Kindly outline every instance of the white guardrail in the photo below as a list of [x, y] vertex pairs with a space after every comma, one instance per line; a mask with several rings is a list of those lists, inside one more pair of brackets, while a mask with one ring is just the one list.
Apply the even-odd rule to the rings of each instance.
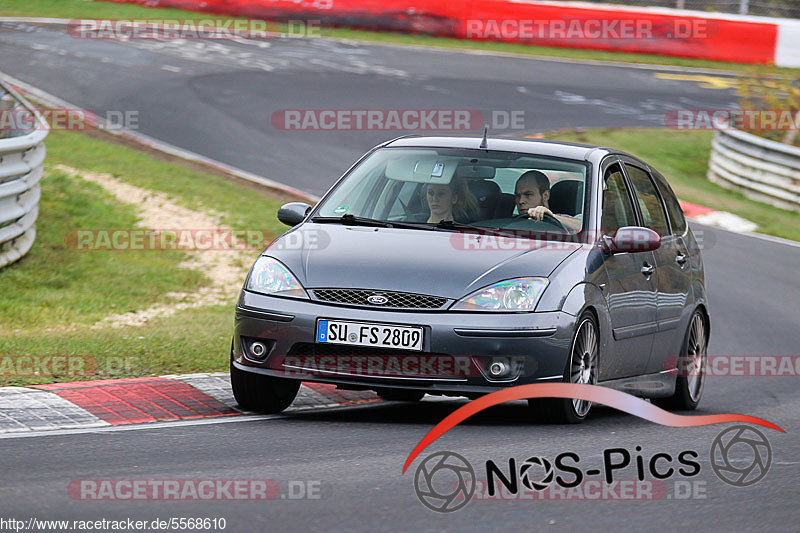
[[738, 190], [750, 198], [789, 210], [800, 211], [800, 148], [765, 139], [745, 132], [733, 129], [716, 130], [712, 145], [708, 173], [708, 179], [726, 188]]
[[[39, 182], [43, 172], [43, 164], [46, 152], [44, 141], [49, 132], [49, 126], [31, 105], [4, 83], [0, 82], [0, 113], [8, 117], [0, 123], [0, 268], [5, 266], [19, 259], [29, 251], [35, 239], [36, 233], [35, 223], [38, 215], [40, 192]], [[14, 126], [25, 113], [29, 113], [30, 120], [25, 121], [31, 128], [25, 131], [15, 130]]]

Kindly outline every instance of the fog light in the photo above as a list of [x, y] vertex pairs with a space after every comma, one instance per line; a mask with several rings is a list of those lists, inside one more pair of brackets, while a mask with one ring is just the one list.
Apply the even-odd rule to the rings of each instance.
[[262, 360], [266, 357], [267, 351], [266, 347], [263, 343], [259, 342], [253, 342], [250, 347], [250, 353], [253, 359]]
[[502, 378], [507, 376], [510, 374], [511, 368], [509, 364], [504, 360], [500, 360], [494, 359], [488, 368], [489, 375], [493, 378]]

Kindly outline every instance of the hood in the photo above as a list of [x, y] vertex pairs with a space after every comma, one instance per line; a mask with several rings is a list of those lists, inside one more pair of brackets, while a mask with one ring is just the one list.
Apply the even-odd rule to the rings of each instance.
[[358, 288], [408, 292], [458, 299], [473, 291], [498, 281], [521, 276], [548, 276], [561, 262], [578, 249], [580, 245], [547, 246], [547, 242], [527, 239], [498, 239], [493, 236], [462, 232], [434, 231], [306, 223], [288, 232], [274, 242], [264, 253], [283, 262], [306, 288]]

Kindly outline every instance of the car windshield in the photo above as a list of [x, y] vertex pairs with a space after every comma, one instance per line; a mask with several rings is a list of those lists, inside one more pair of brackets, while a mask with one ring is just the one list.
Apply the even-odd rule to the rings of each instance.
[[423, 228], [427, 226], [458, 231], [470, 226], [537, 233], [577, 233], [583, 226], [585, 186], [589, 164], [580, 161], [508, 152], [466, 149], [384, 148], [376, 151], [358, 165], [319, 206], [312, 218], [319, 221], [347, 220], [364, 223], [376, 221]]

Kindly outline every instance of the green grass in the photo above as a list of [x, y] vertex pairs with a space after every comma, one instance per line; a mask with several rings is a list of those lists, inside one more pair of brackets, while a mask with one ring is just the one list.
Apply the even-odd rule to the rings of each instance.
[[0, 341], [0, 362], [7, 357], [6, 367], [15, 363], [14, 355], [57, 356], [89, 356], [95, 363], [86, 366], [98, 370], [92, 375], [0, 376], [0, 385], [27, 385], [44, 383], [201, 372], [227, 371], [231, 336], [233, 325], [233, 306], [212, 306], [183, 311], [156, 321], [146, 327], [129, 327], [117, 329], [88, 330], [46, 335], [31, 328], [9, 335], [4, 335]]
[[655, 129], [589, 129], [584, 131], [569, 131], [549, 132], [544, 136], [561, 140], [608, 146], [623, 150], [637, 156], [651, 164], [667, 178], [679, 198], [686, 201], [734, 213], [757, 224], [759, 232], [790, 239], [800, 242], [800, 213], [776, 208], [747, 198], [741, 193], [723, 188], [706, 180], [712, 133], [700, 131], [691, 132]]
[[[265, 230], [274, 237], [286, 228], [274, 217], [281, 202], [268, 193], [173, 163], [155, 159], [146, 153], [74, 132], [53, 131], [48, 138], [47, 177], [43, 179], [36, 242], [26, 257], [0, 271], [0, 357], [19, 355], [80, 355], [94, 357], [98, 362], [97, 378], [225, 370], [233, 320], [233, 299], [228, 306], [212, 306], [186, 311], [156, 320], [146, 327], [91, 329], [87, 327], [107, 315], [143, 309], [157, 303], [168, 302], [165, 292], [191, 292], [210, 283], [203, 272], [177, 268], [185, 253], [172, 251], [83, 251], [68, 249], [64, 235], [72, 229], [85, 228], [107, 229], [136, 227], [137, 219], [134, 208], [121, 203], [99, 186], [51, 169], [57, 164], [111, 174], [130, 184], [165, 193], [186, 207], [219, 213], [225, 223], [235, 228]], [[69, 376], [0, 377], [0, 384], [26, 384], [77, 379]], [[57, 328], [44, 334], [42, 328]]]
[[[320, 35], [326, 37], [392, 44], [425, 46], [452, 49], [465, 49], [580, 60], [612, 61], [750, 72], [754, 71], [790, 74], [800, 72], [800, 69], [790, 69], [764, 65], [754, 65], [656, 55], [526, 45], [522, 44], [467, 40], [390, 32], [377, 32], [348, 28], [323, 28]], [[163, 8], [149, 8], [138, 5], [106, 2], [96, 2], [92, 0], [3, 0], [0, 4], [0, 16], [52, 17], [73, 19], [82, 18], [197, 18], [198, 14], [188, 11]], [[202, 18], [238, 18], [232, 17], [204, 14]]]
[[277, 235], [287, 229], [277, 221], [276, 214], [280, 203], [267, 191], [243, 186], [213, 175], [202, 173], [172, 162], [159, 160], [133, 149], [83, 135], [59, 131], [52, 131], [46, 141], [48, 150], [47, 161], [48, 165], [64, 164], [75, 168], [107, 173], [120, 177], [130, 184], [147, 189], [165, 193], [179, 200], [186, 207], [197, 210], [214, 210], [220, 212], [224, 224], [235, 228], [272, 230]]
[[183, 256], [182, 252], [158, 253], [130, 253], [70, 250], [65, 243], [65, 235], [70, 229], [135, 227], [137, 220], [132, 207], [120, 204], [100, 187], [55, 171], [43, 180], [37, 238], [32, 249], [24, 259], [0, 271], [0, 284], [3, 296], [0, 300], [0, 330], [5, 338], [9, 331], [20, 329], [35, 329], [57, 325], [90, 324], [113, 312], [126, 312], [140, 308], [158, 299], [162, 293], [177, 287], [193, 290], [207, 283], [202, 273], [175, 268]]

